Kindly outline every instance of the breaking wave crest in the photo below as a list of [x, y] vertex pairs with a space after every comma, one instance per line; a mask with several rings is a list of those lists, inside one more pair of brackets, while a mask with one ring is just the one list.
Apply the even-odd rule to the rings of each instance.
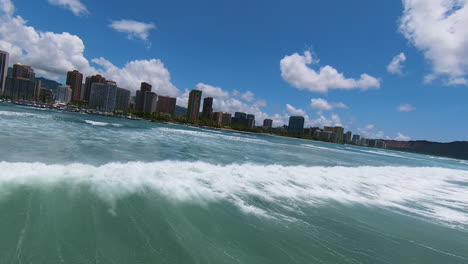
[[94, 166], [82, 164], [56, 165], [49, 165], [41, 163], [18, 163], [0, 162], [0, 200], [18, 187], [45, 188], [87, 186], [112, 207], [118, 200], [130, 195], [150, 190], [161, 194], [170, 199], [203, 203], [221, 201], [232, 203], [243, 211], [273, 218], [275, 214], [253, 202], [259, 200], [291, 211], [298, 206], [321, 206], [332, 200], [341, 203], [385, 207], [405, 214], [412, 215], [466, 229], [468, 225], [468, 171], [429, 167], [316, 167], [244, 164], [217, 165], [201, 162], [162, 161], [149, 163], [136, 162], [124, 163], [110, 163], [100, 166]]
[[107, 126], [122, 127], [123, 125], [115, 123], [111, 123], [95, 121], [89, 120], [85, 120], [85, 123], [95, 126]]
[[[254, 143], [265, 144], [269, 144], [269, 142], [265, 140], [259, 139], [236, 133], [235, 134], [237, 135], [234, 135], [220, 134], [220, 131], [212, 130], [205, 130], [199, 131], [179, 129], [173, 128], [162, 127], [156, 129], [159, 131], [173, 133], [177, 133], [185, 135], [208, 138], [220, 138], [228, 140], [245, 142]], [[239, 135], [241, 136], [236, 136]]]
[[4, 111], [0, 111], [0, 116], [15, 117], [29, 117], [44, 118], [48, 118], [48, 116], [40, 114], [39, 114], [30, 113], [22, 112]]

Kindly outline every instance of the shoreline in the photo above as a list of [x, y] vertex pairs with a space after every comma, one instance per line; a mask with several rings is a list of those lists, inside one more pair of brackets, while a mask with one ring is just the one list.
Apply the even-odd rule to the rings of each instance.
[[[75, 106], [64, 106], [65, 108], [55, 107], [45, 104], [32, 104], [16, 103], [13, 101], [0, 101], [0, 104], [4, 103], [36, 109], [45, 109], [61, 111], [73, 113], [78, 113], [99, 116], [110, 117], [130, 120], [151, 122], [169, 125], [177, 125], [189, 127], [193, 127], [210, 130], [222, 131], [236, 133], [274, 137], [293, 139], [316, 142], [325, 143], [336, 145], [349, 146], [371, 149], [380, 149], [400, 152], [432, 156], [449, 158], [464, 161], [468, 159], [447, 155], [432, 153], [419, 152], [401, 149], [387, 148], [378, 148], [348, 144], [342, 144], [340, 143], [323, 141], [311, 139], [294, 137], [280, 135], [269, 133], [256, 132], [239, 130], [223, 127], [212, 127], [174, 121], [168, 121], [152, 120], [143, 118], [127, 116], [110, 114], [106, 112], [102, 112], [91, 109], [84, 110]], [[65, 109], [66, 108], [73, 107], [75, 109], [71, 110]], [[75, 110], [80, 109], [79, 112]]]

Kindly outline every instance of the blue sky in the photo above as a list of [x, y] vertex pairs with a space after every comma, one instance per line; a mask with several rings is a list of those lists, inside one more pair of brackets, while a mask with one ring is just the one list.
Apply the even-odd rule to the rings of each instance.
[[[358, 0], [305, 1], [212, 1], [162, 1], [18, 0], [0, 0], [2, 5], [0, 33], [0, 48], [12, 54], [10, 63], [21, 62], [33, 66], [40, 75], [63, 81], [65, 71], [77, 68], [87, 75], [99, 72], [116, 81], [120, 86], [136, 90], [140, 81], [148, 81], [154, 85], [158, 94], [177, 96], [180, 105], [186, 104], [187, 90], [199, 88], [207, 95], [215, 97], [215, 110], [224, 111], [242, 110], [256, 114], [258, 124], [266, 117], [274, 118], [274, 125], [281, 125], [291, 115], [298, 114], [307, 115], [307, 125], [341, 125], [354, 132], [370, 137], [409, 139], [423, 139], [441, 141], [468, 140], [468, 90], [466, 78], [468, 71], [468, 27], [459, 26], [468, 24], [468, 1], [453, 1], [453, 5], [443, 4], [443, 0], [387, 1]], [[400, 62], [388, 69], [389, 62], [401, 53]]]

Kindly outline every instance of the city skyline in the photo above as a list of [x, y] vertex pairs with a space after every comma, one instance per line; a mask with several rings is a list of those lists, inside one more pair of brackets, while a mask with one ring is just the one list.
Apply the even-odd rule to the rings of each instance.
[[[242, 112], [235, 112], [233, 118], [231, 113], [223, 112], [213, 112], [213, 97], [204, 97], [202, 106], [201, 101], [204, 92], [195, 89], [191, 90], [188, 105], [184, 114], [178, 116], [185, 116], [185, 119], [177, 119], [175, 111], [177, 98], [158, 95], [152, 91], [152, 85], [146, 82], [140, 83], [140, 89], [136, 91], [134, 105], [132, 102], [130, 90], [118, 87], [117, 83], [112, 80], [106, 80], [104, 76], [98, 75], [88, 76], [83, 84], [83, 74], [76, 70], [67, 72], [66, 85], [59, 85], [54, 89], [42, 87], [42, 79], [37, 79], [33, 68], [27, 65], [15, 63], [8, 74], [2, 74], [1, 79], [7, 82], [6, 90], [0, 97], [5, 96], [14, 103], [65, 110], [62, 106], [70, 104], [72, 110], [89, 113], [109, 115], [113, 116], [117, 114], [132, 118], [132, 113], [153, 121], [153, 114], [166, 115], [163, 120], [176, 120], [196, 125], [200, 122], [205, 126], [260, 133], [277, 134], [284, 136], [318, 140], [341, 144], [350, 144], [368, 147], [387, 148], [384, 140], [365, 138], [355, 134], [352, 141], [352, 131], [344, 132], [344, 128], [340, 126], [305, 127], [305, 116], [290, 116], [288, 125], [273, 127], [273, 119], [264, 119], [261, 125], [256, 126], [256, 119], [254, 114]], [[7, 63], [9, 52], [0, 51], [3, 55], [2, 64]], [[86, 112], [90, 107], [99, 112]], [[89, 99], [86, 95], [89, 88]], [[81, 106], [87, 106], [84, 110]]]
[[[213, 112], [231, 112], [242, 111], [254, 114], [259, 122], [268, 118], [273, 120], [274, 126], [288, 123], [288, 117], [292, 115], [303, 115], [307, 126], [341, 125], [368, 137], [408, 139], [426, 139], [445, 142], [459, 140], [468, 140], [466, 133], [467, 125], [462, 118], [468, 111], [466, 102], [467, 90], [463, 84], [465, 68], [454, 60], [452, 68], [440, 58], [425, 57], [415, 33], [407, 32], [400, 27], [407, 25], [398, 19], [405, 17], [411, 4], [407, 1], [383, 4], [388, 10], [387, 17], [381, 18], [374, 14], [364, 13], [356, 21], [354, 26], [363, 28], [350, 30], [356, 37], [347, 36], [346, 44], [324, 34], [329, 30], [338, 30], [344, 20], [321, 29], [314, 25], [311, 30], [300, 26], [298, 32], [308, 36], [299, 38], [294, 34], [286, 35], [290, 38], [273, 45], [257, 56], [252, 50], [244, 48], [247, 56], [266, 63], [255, 63], [239, 68], [239, 60], [247, 58], [226, 42], [231, 39], [221, 33], [218, 50], [209, 44], [210, 52], [198, 45], [200, 39], [194, 38], [195, 46], [187, 50], [179, 49], [183, 58], [176, 58], [174, 51], [181, 46], [173, 41], [170, 29], [175, 23], [167, 16], [158, 12], [151, 16], [142, 11], [140, 18], [131, 12], [125, 15], [114, 11], [124, 7], [124, 3], [119, 2], [108, 17], [113, 23], [102, 24], [92, 10], [99, 10], [100, 3], [81, 1], [87, 12], [77, 12], [78, 16], [68, 10], [39, 1], [27, 5], [47, 8], [58, 15], [47, 22], [40, 21], [41, 14], [33, 12], [34, 8], [24, 8], [25, 3], [4, 0], [1, 19], [6, 29], [0, 32], [0, 37], [12, 46], [27, 51], [29, 55], [18, 55], [16, 49], [11, 51], [10, 64], [20, 62], [38, 69], [36, 75], [65, 82], [63, 73], [77, 68], [85, 76], [100, 74], [135, 92], [140, 82], [145, 81], [152, 83], [155, 94], [176, 97], [178, 105], [187, 107], [189, 90], [196, 89], [202, 90], [204, 96], [213, 97]], [[40, 39], [47, 40], [45, 32], [59, 39], [67, 39], [72, 49], [77, 40], [83, 49], [70, 54], [76, 56], [51, 58], [46, 66], [41, 60], [41, 52], [38, 45], [34, 50], [27, 40], [19, 44], [15, 34], [8, 30], [9, 25], [11, 30], [21, 31], [27, 26], [32, 27]], [[257, 37], [252, 33], [264, 29], [261, 24], [252, 23], [258, 20], [249, 12], [247, 24], [254, 27], [245, 34], [250, 34], [253, 47], [262, 44], [262, 38], [269, 41], [273, 35], [270, 28], [265, 32], [265, 36]], [[342, 7], [344, 3], [301, 3], [333, 16], [340, 12], [332, 9], [334, 5]], [[118, 18], [131, 16], [148, 26], [137, 32], [128, 27]], [[115, 42], [115, 48], [104, 50], [91, 39], [99, 34]], [[218, 62], [214, 54], [230, 49], [236, 56], [224, 53], [233, 63], [234, 68]], [[210, 55], [202, 67], [196, 67], [191, 71], [184, 67], [193, 66], [198, 57], [193, 54], [197, 51]], [[279, 4], [271, 2], [273, 13], [262, 18], [271, 22], [280, 19], [275, 17]], [[222, 19], [216, 14], [213, 18], [221, 19], [221, 25], [233, 29], [237, 28], [229, 18]], [[285, 27], [298, 26], [298, 20], [285, 21]], [[331, 82], [323, 82], [322, 74], [338, 78]], [[240, 3], [233, 6], [238, 14], [245, 12]], [[172, 5], [167, 4], [157, 4], [161, 9], [172, 10]], [[306, 17], [301, 11], [294, 9], [299, 21]], [[365, 26], [372, 18], [382, 23], [372, 26]], [[375, 30], [378, 25], [385, 27], [385, 36]], [[63, 24], [53, 22], [65, 17], [71, 20]], [[310, 18], [321, 26], [328, 20]], [[218, 27], [211, 26], [204, 34], [217, 31]], [[258, 11], [262, 4], [253, 4], [252, 12]], [[466, 12], [466, 7], [462, 6], [453, 13]], [[364, 28], [377, 36], [373, 37], [366, 36]], [[55, 40], [45, 44], [44, 49], [54, 44]], [[438, 70], [443, 67], [449, 69], [449, 73]], [[209, 1], [205, 1], [199, 5], [207, 7]], [[197, 9], [198, 15], [203, 14], [203, 10]], [[437, 1], [430, 1], [438, 8]], [[365, 2], [372, 7], [376, 3]], [[130, 76], [125, 79], [115, 76]], [[389, 38], [391, 43], [383, 44]], [[372, 48], [378, 45], [382, 50]], [[237, 25], [242, 29], [247, 25]]]

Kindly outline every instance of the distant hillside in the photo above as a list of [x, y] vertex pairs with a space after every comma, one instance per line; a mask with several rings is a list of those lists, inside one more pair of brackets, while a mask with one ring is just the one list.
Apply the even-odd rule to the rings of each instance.
[[41, 87], [47, 88], [53, 90], [55, 93], [56, 91], [58, 86], [62, 85], [61, 84], [55, 81], [47, 79], [43, 77], [37, 77], [36, 80], [40, 80], [41, 82]]
[[176, 105], [175, 112], [176, 115], [181, 116], [185, 116], [187, 111], [187, 108], [186, 108]]
[[406, 141], [386, 140], [387, 148], [390, 149], [405, 151], [418, 153], [449, 157], [453, 158], [464, 159], [468, 160], [468, 141], [459, 141], [448, 143], [442, 143], [426, 141]]

